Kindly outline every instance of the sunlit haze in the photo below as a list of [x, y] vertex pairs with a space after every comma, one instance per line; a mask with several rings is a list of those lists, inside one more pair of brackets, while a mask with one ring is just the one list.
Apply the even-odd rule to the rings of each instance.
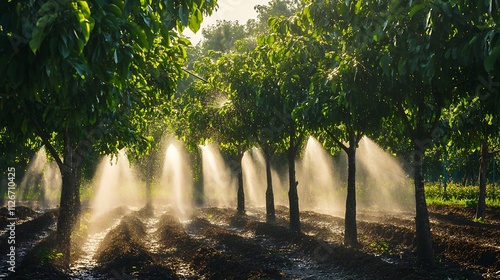
[[241, 24], [245, 24], [247, 20], [252, 18], [256, 18], [257, 14], [254, 7], [258, 5], [264, 5], [268, 4], [271, 0], [255, 0], [251, 1], [237, 0], [218, 0], [218, 9], [209, 17], [205, 17], [201, 26], [201, 28], [196, 34], [187, 28], [185, 32], [184, 30], [184, 35], [190, 39], [193, 45], [196, 45], [202, 38], [202, 29], [212, 25], [216, 24], [217, 20], [222, 20], [237, 21]]

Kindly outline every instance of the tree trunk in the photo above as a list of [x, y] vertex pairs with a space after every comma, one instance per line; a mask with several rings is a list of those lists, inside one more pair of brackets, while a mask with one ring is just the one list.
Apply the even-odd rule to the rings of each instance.
[[81, 164], [78, 164], [71, 169], [66, 165], [64, 166], [69, 168], [61, 169], [62, 181], [62, 186], [58, 220], [56, 233], [57, 233], [58, 246], [59, 252], [63, 254], [62, 263], [65, 267], [69, 266], [71, 250], [71, 234], [74, 227], [77, 223], [80, 212], [79, 186], [81, 170]]
[[448, 200], [447, 190], [448, 176], [447, 168], [448, 166], [448, 160], [446, 148], [445, 148], [444, 152], [443, 169], [443, 198], [444, 200]]
[[80, 163], [76, 162], [73, 171], [73, 177], [75, 182], [73, 188], [72, 187], [73, 193], [73, 199], [72, 197], [73, 205], [73, 209], [72, 213], [71, 220], [72, 229], [79, 229], [80, 227], [80, 219], [79, 219], [81, 212], [80, 190], [81, 182], [82, 170], [81, 165], [82, 167], [81, 161]]
[[288, 152], [289, 181], [289, 190], [288, 194], [289, 198], [290, 224], [290, 230], [294, 232], [301, 232], [300, 223], [299, 202], [297, 189], [298, 183], [296, 180], [295, 163], [295, 158], [297, 151], [295, 140], [295, 131], [296, 130], [292, 129], [290, 135], [290, 146]]
[[265, 151], [265, 157], [266, 179], [267, 183], [266, 194], [266, 222], [270, 223], [274, 223], [276, 221], [275, 214], [274, 196], [273, 192], [272, 179], [271, 167], [270, 158], [269, 152]]
[[475, 218], [484, 220], [486, 212], [486, 168], [489, 154], [488, 149], [488, 144], [487, 139], [483, 139], [481, 143], [481, 152], [479, 174], [479, 193], [477, 206]]
[[240, 153], [242, 154], [238, 156], [239, 161], [238, 164], [238, 179], [237, 200], [237, 211], [239, 215], [245, 214], [245, 201], [244, 188], [244, 184], [242, 166], [242, 158], [243, 153]]
[[146, 170], [143, 171], [146, 176], [145, 177], [145, 194], [146, 198], [145, 209], [149, 211], [153, 209], [152, 200], [152, 188], [154, 175], [155, 171], [155, 167], [156, 157], [152, 155], [150, 155], [145, 158], [146, 162]]
[[63, 255], [63, 266], [69, 266], [70, 248], [70, 244], [72, 221], [73, 201], [73, 189], [76, 183], [73, 177], [71, 170], [62, 171], [62, 186], [58, 220], [57, 227], [57, 238], [58, 242], [59, 250]]
[[356, 146], [355, 135], [350, 136], [349, 147], [347, 151], [348, 157], [348, 177], [347, 196], [346, 201], [345, 224], [345, 229], [344, 244], [348, 246], [357, 247], [358, 245], [357, 235], [356, 212], [356, 186], [355, 182], [356, 178]]
[[81, 180], [83, 155], [77, 155], [72, 148], [73, 144], [70, 131], [66, 131], [64, 153], [64, 162], [59, 165], [61, 173], [62, 179], [61, 199], [60, 201], [58, 221], [56, 229], [59, 252], [63, 254], [62, 265], [69, 268], [71, 250], [71, 232], [79, 216], [80, 210], [80, 184]]
[[201, 153], [200, 149], [198, 149], [196, 153], [193, 153], [194, 155], [192, 160], [194, 164], [193, 168], [193, 172], [195, 175], [194, 185], [195, 189], [194, 196], [195, 205], [198, 207], [203, 207], [205, 203], [204, 179], [202, 158], [200, 153]]
[[[414, 171], [414, 181], [416, 205], [416, 227], [417, 249], [417, 262], [423, 265], [433, 265], [433, 251], [428, 210], [425, 198], [423, 168], [423, 161], [424, 149], [417, 144], [415, 144], [413, 157]], [[414, 143], [423, 143], [423, 141], [417, 141]]]
[[152, 176], [147, 176], [146, 181], [145, 191], [146, 197], [146, 203], [145, 208], [151, 210], [153, 206], [152, 205]]

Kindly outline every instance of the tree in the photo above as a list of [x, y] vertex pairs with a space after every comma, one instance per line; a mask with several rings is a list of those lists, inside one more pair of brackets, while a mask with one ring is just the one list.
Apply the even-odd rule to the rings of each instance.
[[227, 150], [231, 150], [233, 154], [236, 154], [236, 160], [232, 165], [237, 173], [238, 180], [237, 203], [237, 209], [239, 214], [245, 213], [245, 201], [243, 175], [242, 160], [245, 152], [249, 147], [253, 145], [253, 139], [248, 136], [252, 134], [254, 127], [251, 126], [251, 113], [248, 109], [248, 102], [252, 100], [235, 98], [234, 97], [242, 93], [241, 90], [235, 93], [234, 84], [241, 84], [245, 81], [245, 87], [252, 88], [250, 81], [240, 79], [248, 78], [252, 75], [252, 71], [249, 71], [251, 66], [245, 63], [246, 58], [245, 54], [233, 53], [224, 55], [217, 60], [215, 67], [221, 82], [227, 85], [226, 101], [221, 108], [220, 112], [221, 120], [218, 125], [220, 141]]
[[[479, 191], [478, 202], [475, 217], [478, 219], [484, 219], [486, 206], [486, 167], [490, 159], [500, 152], [498, 116], [498, 111], [493, 97], [483, 98], [483, 94], [470, 99], [464, 98], [457, 103], [453, 105], [450, 112], [452, 116], [449, 120], [455, 133], [454, 144], [460, 147], [475, 151], [479, 151]], [[477, 89], [481, 92], [489, 92], [481, 86]]]
[[263, 152], [265, 161], [266, 179], [266, 222], [273, 223], [276, 221], [272, 172], [272, 159], [279, 153], [285, 152], [286, 146], [284, 143], [287, 136], [286, 132], [287, 116], [283, 114], [283, 99], [280, 93], [279, 82], [279, 77], [275, 71], [275, 65], [271, 64], [268, 56], [269, 50], [266, 46], [262, 46], [255, 49], [253, 55], [253, 62], [251, 63], [255, 68], [252, 75], [252, 79], [248, 80], [256, 89], [245, 85], [245, 89], [249, 91], [247, 94], [251, 96], [246, 104], [250, 106], [247, 110], [251, 112], [254, 142], [256, 142]]
[[272, 65], [265, 63], [266, 60], [262, 57], [268, 51], [257, 48], [249, 52], [225, 54], [216, 61], [217, 70], [212, 72], [222, 76], [222, 80], [229, 86], [226, 105], [223, 110], [229, 117], [222, 131], [223, 134], [232, 133], [230, 138], [237, 143], [243, 143], [246, 148], [257, 144], [263, 151], [265, 160], [266, 178], [266, 222], [275, 222], [274, 197], [271, 170], [271, 158], [277, 150], [276, 142], [283, 136], [283, 130], [280, 119], [275, 115], [280, 105], [280, 100], [277, 94], [280, 90], [276, 87], [277, 82], [272, 70]]
[[498, 9], [499, 2], [487, 1], [479, 1], [478, 5], [472, 5], [466, 1], [458, 1], [456, 12], [465, 15], [457, 26], [459, 33], [446, 55], [453, 57], [459, 57], [461, 64], [470, 69], [469, 75], [476, 78], [462, 87], [468, 94], [457, 100], [450, 112], [450, 124], [456, 133], [461, 146], [467, 146], [480, 151], [479, 166], [479, 194], [476, 215], [476, 219], [484, 219], [486, 207], [486, 168], [490, 159], [500, 152], [499, 137], [499, 112], [500, 99], [498, 95], [500, 84], [498, 77], [500, 70], [500, 32], [498, 28], [500, 21]]
[[[49, 0], [45, 1], [19, 3], [10, 1], [0, 3], [1, 19], [0, 83], [6, 94], [0, 98], [8, 110], [2, 111], [2, 117], [18, 116], [6, 126], [10, 133], [36, 133], [59, 166], [63, 181], [57, 229], [59, 248], [64, 256], [64, 266], [69, 264], [71, 231], [79, 213], [79, 194], [82, 163], [88, 150], [95, 148], [104, 153], [115, 153], [125, 145], [141, 149], [148, 145], [146, 139], [140, 135], [142, 120], [133, 118], [139, 116], [140, 112], [162, 102], [161, 94], [171, 94], [180, 75], [182, 62], [185, 56], [183, 45], [185, 41], [177, 37], [174, 28], [180, 29], [189, 25], [191, 29], [198, 29], [203, 15], [211, 12], [217, 2], [190, 1], [164, 5], [158, 1], [115, 1], [111, 3], [100, 1], [66, 1]], [[152, 95], [145, 80], [165, 78], [166, 87]]]
[[[217, 133], [213, 125], [213, 120], [217, 119], [218, 109], [216, 100], [221, 97], [216, 86], [200, 76], [190, 71], [191, 75], [197, 77], [196, 80], [186, 85], [186, 89], [181, 92], [173, 99], [172, 110], [172, 116], [168, 122], [168, 127], [176, 137], [186, 145], [187, 150], [191, 153], [193, 165], [193, 176], [195, 184], [195, 200], [198, 205], [203, 205], [204, 201], [203, 195], [204, 193], [203, 183], [202, 160], [199, 145], [213, 140], [213, 136]], [[212, 64], [209, 58], [205, 58], [207, 62], [198, 62], [194, 64], [194, 71], [202, 73], [205, 66]]]
[[243, 174], [242, 161], [245, 151], [252, 145], [251, 140], [248, 136], [248, 111], [242, 110], [242, 107], [234, 104], [231, 98], [234, 94], [231, 85], [237, 77], [234, 76], [240, 73], [243, 75], [250, 75], [250, 72], [246, 71], [244, 62], [245, 58], [245, 54], [233, 53], [229, 53], [223, 54], [219, 52], [212, 55], [219, 58], [213, 63], [207, 59], [203, 61], [210, 63], [206, 64], [203, 72], [210, 76], [209, 80], [216, 92], [214, 98], [211, 102], [216, 112], [212, 121], [213, 132], [211, 136], [224, 150], [229, 152], [234, 158], [230, 162], [230, 168], [232, 172], [237, 174], [238, 183], [237, 192], [237, 208], [238, 214], [245, 214], [245, 200]]
[[[224, 149], [228, 149], [238, 156], [231, 166], [238, 174], [239, 179], [238, 194], [238, 208], [240, 212], [244, 210], [244, 199], [241, 163], [241, 158], [245, 149], [253, 145], [259, 145], [263, 150], [266, 161], [266, 176], [267, 180], [266, 199], [266, 221], [271, 222], [275, 221], [274, 200], [271, 171], [271, 159], [277, 148], [275, 141], [283, 130], [281, 122], [282, 117], [277, 108], [275, 93], [279, 91], [274, 83], [275, 76], [269, 76], [274, 70], [271, 65], [260, 59], [267, 51], [256, 47], [258, 37], [267, 32], [267, 19], [273, 15], [289, 15], [291, 10], [297, 8], [295, 1], [282, 0], [272, 2], [265, 6], [256, 6], [259, 16], [259, 21], [249, 20], [245, 25], [241, 25], [237, 22], [219, 21], [214, 25], [203, 31], [204, 39], [201, 44], [192, 49], [189, 56], [200, 62], [193, 62], [189, 69], [197, 68], [195, 72], [207, 77], [205, 89], [200, 92], [201, 96], [209, 96], [214, 100], [224, 100], [217, 105], [220, 110], [216, 113], [210, 114], [212, 120], [210, 125], [211, 129], [210, 135], [219, 142]], [[207, 86], [211, 88], [212, 94], [206, 91]], [[287, 5], [293, 2], [294, 6]]]
[[443, 51], [453, 51], [454, 38], [458, 40], [463, 34], [458, 28], [461, 24], [460, 17], [461, 13], [452, 3], [439, 1], [424, 1], [410, 5], [400, 4], [391, 6], [392, 15], [387, 22], [386, 30], [383, 35], [393, 39], [386, 45], [379, 61], [384, 75], [390, 79], [386, 81], [387, 96], [390, 104], [396, 108], [395, 117], [401, 119], [413, 146], [412, 160], [415, 190], [416, 212], [417, 259], [420, 264], [433, 264], [433, 253], [428, 212], [425, 199], [423, 165], [424, 154], [433, 140], [442, 138], [444, 134], [442, 130], [438, 128], [443, 109], [448, 107], [452, 101], [464, 94], [463, 85], [470, 83], [469, 74], [470, 68], [462, 66], [457, 55], [442, 55]]
[[296, 179], [295, 164], [295, 160], [304, 141], [307, 131], [304, 121], [303, 116], [298, 109], [302, 103], [306, 100], [311, 83], [311, 78], [317, 70], [317, 66], [311, 62], [311, 55], [308, 48], [308, 39], [306, 35], [301, 29], [299, 20], [297, 16], [293, 16], [289, 18], [273, 18], [269, 20], [269, 25], [273, 32], [270, 35], [260, 38], [259, 45], [267, 45], [269, 49], [267, 55], [263, 56], [270, 65], [275, 64], [273, 76], [276, 77], [276, 86], [280, 90], [275, 94], [280, 101], [277, 103], [280, 107], [277, 111], [281, 117], [284, 133], [286, 136], [283, 140], [283, 145], [286, 149], [289, 173], [289, 193], [288, 191], [290, 210], [290, 229], [296, 232], [300, 232], [300, 222], [299, 201], [297, 187], [299, 183]]
[[142, 119], [147, 123], [143, 132], [144, 137], [146, 137], [151, 144], [145, 149], [131, 149], [126, 152], [131, 165], [133, 165], [138, 172], [137, 174], [142, 181], [145, 182], [145, 195], [146, 199], [144, 208], [152, 213], [153, 209], [153, 199], [152, 195], [153, 185], [159, 182], [160, 178], [158, 176], [163, 158], [161, 156], [161, 149], [164, 148], [164, 139], [166, 127], [166, 118], [171, 112], [170, 110], [163, 108], [158, 108], [152, 112], [148, 112]]
[[248, 32], [245, 26], [239, 24], [236, 20], [235, 22], [223, 20], [218, 20], [216, 24], [203, 29], [202, 33], [204, 38], [201, 44], [201, 48], [203, 53], [207, 53], [209, 51], [216, 51], [220, 52], [225, 53], [236, 50], [237, 46], [236, 42], [244, 39], [248, 36]]
[[300, 11], [302, 5], [302, 1], [296, 0], [272, 0], [266, 5], [258, 5], [254, 7], [258, 14], [257, 18], [258, 22], [257, 29], [260, 31], [256, 32], [261, 34], [266, 32], [268, 28], [268, 21], [273, 17], [282, 17], [287, 18]]
[[356, 151], [359, 142], [364, 135], [380, 125], [383, 116], [386, 111], [380, 99], [380, 94], [382, 87], [379, 71], [377, 56], [380, 51], [374, 43], [376, 37], [373, 22], [379, 22], [384, 15], [385, 5], [379, 1], [353, 2], [334, 1], [332, 2], [318, 2], [307, 5], [301, 16], [303, 21], [302, 25], [307, 29], [311, 29], [309, 46], [314, 52], [315, 57], [311, 58], [318, 66], [318, 70], [315, 74], [310, 89], [310, 95], [303, 105], [303, 111], [308, 124], [317, 135], [332, 149], [336, 146], [341, 149], [347, 154], [348, 162], [348, 179], [345, 218], [345, 229], [344, 244], [351, 246], [357, 246], [356, 206]]

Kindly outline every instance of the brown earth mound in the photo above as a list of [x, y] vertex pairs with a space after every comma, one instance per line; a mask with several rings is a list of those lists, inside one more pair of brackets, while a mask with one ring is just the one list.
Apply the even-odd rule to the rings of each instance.
[[[440, 206], [430, 205], [430, 211], [432, 235], [436, 261], [433, 267], [416, 267], [414, 216], [410, 213], [383, 214], [373, 211], [358, 211], [358, 226], [359, 248], [348, 248], [342, 245], [344, 220], [339, 217], [308, 211], [301, 212], [302, 233], [297, 234], [288, 230], [288, 208], [277, 206], [277, 221], [273, 224], [265, 223], [264, 209], [249, 209], [249, 215], [238, 215], [233, 208], [199, 208], [190, 221], [181, 221], [166, 209], [160, 217], [148, 211], [133, 212], [124, 217], [118, 225], [110, 231], [101, 243], [95, 257], [99, 265], [93, 269], [108, 278], [139, 279], [343, 279], [500, 279], [500, 208], [488, 208], [486, 222], [477, 222], [472, 219], [474, 211], [460, 206]], [[68, 274], [57, 265], [56, 243], [53, 234], [44, 239], [39, 239], [35, 248], [30, 250], [11, 279], [69, 279]], [[55, 224], [56, 212], [49, 212], [29, 219], [18, 225], [16, 233], [20, 243], [31, 242], [42, 229]]]

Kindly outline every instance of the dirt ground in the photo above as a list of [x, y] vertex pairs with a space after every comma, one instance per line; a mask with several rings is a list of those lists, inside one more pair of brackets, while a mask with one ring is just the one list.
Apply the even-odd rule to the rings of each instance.
[[[181, 221], [166, 209], [132, 211], [123, 207], [110, 212], [96, 221], [84, 231], [75, 234], [71, 269], [63, 269], [57, 265], [59, 256], [54, 249], [56, 245], [54, 235], [57, 212], [53, 211], [37, 212], [27, 208], [18, 208], [20, 219], [16, 228], [17, 263], [16, 272], [6, 276], [7, 233], [3, 232], [0, 239], [0, 278], [15, 279], [500, 279], [500, 208], [488, 209], [486, 222], [479, 223], [472, 220], [474, 211], [460, 206], [446, 206], [430, 205], [429, 209], [436, 262], [433, 267], [420, 267], [416, 265], [414, 217], [408, 213], [391, 214], [366, 211], [358, 211], [358, 233], [360, 248], [347, 248], [343, 246], [343, 218], [309, 211], [301, 212], [302, 234], [294, 234], [287, 229], [288, 211], [287, 207], [277, 207], [277, 223], [265, 224], [264, 209], [248, 209], [247, 214], [242, 216], [237, 215], [235, 210], [226, 208], [199, 208], [190, 220]], [[5, 209], [0, 209], [0, 226], [4, 229], [7, 223]]]

